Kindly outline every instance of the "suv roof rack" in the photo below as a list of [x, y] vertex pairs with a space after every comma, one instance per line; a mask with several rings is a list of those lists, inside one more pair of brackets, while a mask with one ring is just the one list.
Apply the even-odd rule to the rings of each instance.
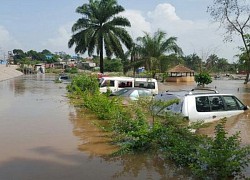
[[[190, 94], [195, 94], [195, 92], [196, 90], [197, 92], [196, 93], [204, 93], [206, 92], [201, 92], [202, 91], [207, 91], [212, 92], [217, 94], [220, 93], [216, 90], [207, 88], [196, 88], [192, 89], [189, 93]], [[197, 91], [201, 91], [199, 92]]]
[[212, 93], [216, 94], [220, 93], [216, 90], [207, 88], [193, 88], [195, 89], [188, 90], [184, 89], [174, 90], [167, 90], [164, 92], [168, 93], [172, 93], [176, 94], [176, 93], [180, 95], [190, 95], [199, 94]]

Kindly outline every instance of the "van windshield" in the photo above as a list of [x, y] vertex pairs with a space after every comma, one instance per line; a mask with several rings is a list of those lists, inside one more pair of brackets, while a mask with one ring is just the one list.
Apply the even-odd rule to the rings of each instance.
[[99, 85], [101, 87], [114, 87], [114, 80], [109, 80], [101, 79]]

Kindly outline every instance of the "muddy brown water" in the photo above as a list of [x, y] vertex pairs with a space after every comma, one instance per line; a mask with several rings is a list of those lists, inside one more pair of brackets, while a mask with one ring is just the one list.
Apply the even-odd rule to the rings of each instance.
[[[79, 108], [73, 107], [68, 101], [66, 94], [66, 84], [54, 84], [55, 77], [50, 75], [31, 75], [0, 82], [0, 180], [27, 180], [31, 179], [52, 180], [59, 179], [61, 180], [96, 179], [186, 179], [191, 178], [188, 173], [183, 170], [175, 168], [173, 164], [164, 162], [161, 158], [156, 155], [148, 154], [141, 154], [113, 157], [107, 156], [117, 148], [109, 144], [108, 140], [105, 136], [95, 125], [93, 121], [95, 116]], [[250, 89], [249, 85], [243, 85], [242, 81], [235, 81], [219, 80], [214, 82], [209, 86], [216, 86], [217, 90], [236, 94], [244, 103], [250, 105]], [[250, 144], [250, 120], [249, 113], [247, 112], [238, 116], [230, 118], [227, 124], [227, 128], [230, 133], [241, 131], [241, 136], [244, 144]], [[160, 87], [162, 91], [169, 89], [185, 89], [195, 87], [194, 83], [168, 83]], [[200, 133], [204, 133], [209, 135], [213, 135], [213, 128], [202, 129]], [[246, 169], [246, 174], [250, 177], [250, 169]]]

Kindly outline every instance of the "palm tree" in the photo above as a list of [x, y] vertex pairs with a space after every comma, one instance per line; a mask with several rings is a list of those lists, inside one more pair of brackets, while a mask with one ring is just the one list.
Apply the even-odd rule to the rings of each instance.
[[136, 69], [140, 67], [141, 65], [142, 67], [144, 63], [141, 58], [140, 48], [136, 43], [132, 43], [132, 45], [130, 49], [125, 53], [123, 59], [122, 57], [123, 68], [123, 72], [124, 74], [128, 72], [131, 69], [133, 69], [133, 74], [134, 78], [135, 76]]
[[104, 66], [103, 64], [104, 48], [108, 57], [115, 55], [119, 57], [122, 57], [124, 53], [122, 46], [123, 43], [129, 50], [132, 44], [132, 39], [128, 33], [125, 29], [125, 27], [131, 27], [130, 23], [127, 19], [116, 15], [125, 10], [122, 6], [118, 5], [116, 0], [89, 0], [89, 4], [84, 4], [76, 9], [76, 12], [83, 15], [72, 27], [73, 34], [71, 38], [68, 43], [70, 49], [75, 43], [75, 52], [84, 54], [87, 50], [89, 56], [92, 56], [95, 50], [100, 57], [100, 72], [103, 73]]
[[177, 54], [182, 54], [182, 49], [176, 44], [177, 38], [178, 37], [170, 37], [166, 40], [166, 33], [162, 31], [158, 30], [159, 31], [155, 32], [153, 36], [151, 37], [149, 33], [145, 33], [145, 36], [141, 37], [138, 37], [137, 40], [139, 44], [141, 51], [143, 60], [144, 58], [145, 64], [145, 68], [150, 71], [154, 74], [158, 67], [159, 70], [160, 64], [160, 57], [166, 53], [170, 53], [173, 52]]

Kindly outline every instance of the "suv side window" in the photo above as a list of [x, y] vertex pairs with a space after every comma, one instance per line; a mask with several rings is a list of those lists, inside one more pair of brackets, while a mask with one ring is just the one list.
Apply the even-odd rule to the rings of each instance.
[[225, 109], [223, 101], [221, 97], [222, 96], [210, 96], [209, 99], [211, 107], [211, 111], [224, 111]]
[[210, 107], [209, 100], [207, 96], [200, 96], [202, 97], [198, 97], [194, 98], [196, 99], [196, 108], [198, 112], [210, 112]]
[[202, 112], [219, 111], [224, 111], [225, 109], [225, 108], [222, 98], [219, 96], [202, 96], [200, 97], [196, 97], [196, 108], [198, 112]]
[[239, 110], [239, 108], [237, 100], [236, 101], [235, 97], [231, 96], [224, 96], [225, 103], [226, 105], [226, 109], [229, 110]]

